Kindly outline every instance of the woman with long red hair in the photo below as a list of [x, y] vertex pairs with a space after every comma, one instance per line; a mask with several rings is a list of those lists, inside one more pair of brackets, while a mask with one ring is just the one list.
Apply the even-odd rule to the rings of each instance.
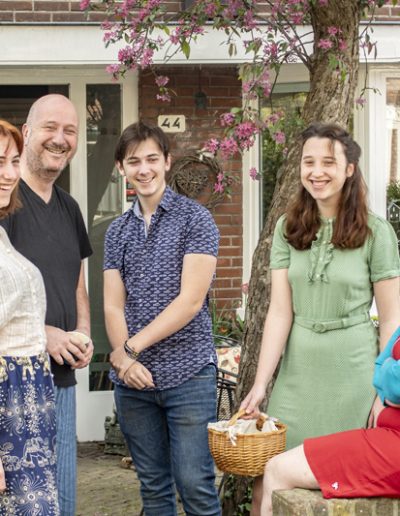
[[[4, 229], [0, 226], [0, 515], [38, 515], [59, 516], [56, 477], [55, 433], [56, 429], [54, 392], [49, 360], [46, 350], [45, 316], [46, 300], [42, 276], [36, 267], [13, 248]], [[17, 128], [5, 121], [0, 120], [0, 218], [6, 217], [19, 207], [18, 184], [20, 176], [19, 161], [23, 148], [23, 137]]]
[[[271, 253], [272, 286], [271, 301], [265, 324], [257, 372], [254, 385], [242, 403], [248, 415], [256, 413], [282, 354], [281, 367], [269, 402], [268, 413], [288, 424], [287, 449], [298, 446], [307, 438], [374, 424], [382, 405], [372, 386], [373, 367], [380, 346], [382, 350], [400, 320], [399, 281], [400, 267], [396, 236], [388, 221], [368, 211], [366, 186], [359, 168], [361, 149], [348, 132], [334, 124], [314, 123], [303, 132], [300, 171], [301, 184], [297, 197], [276, 226]], [[374, 296], [380, 321], [379, 339], [369, 313]], [[253, 508], [253, 515], [260, 514]]]

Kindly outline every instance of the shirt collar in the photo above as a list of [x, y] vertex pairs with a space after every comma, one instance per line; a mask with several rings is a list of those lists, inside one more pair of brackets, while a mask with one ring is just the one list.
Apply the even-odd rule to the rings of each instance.
[[[171, 210], [174, 202], [178, 194], [176, 194], [168, 185], [165, 190], [162, 198], [159, 205], [163, 210], [167, 211]], [[144, 219], [140, 208], [140, 204], [137, 198], [132, 207], [134, 215], [140, 219]]]

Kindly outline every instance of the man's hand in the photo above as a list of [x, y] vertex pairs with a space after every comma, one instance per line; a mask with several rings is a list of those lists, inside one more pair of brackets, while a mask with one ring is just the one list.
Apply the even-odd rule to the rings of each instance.
[[51, 326], [46, 325], [47, 347], [47, 351], [50, 355], [59, 365], [63, 365], [65, 360], [72, 367], [77, 367], [77, 364], [84, 363], [87, 365], [88, 355], [93, 353], [93, 349], [87, 350], [86, 345], [81, 342], [77, 343], [77, 339], [72, 342], [71, 339], [71, 335], [67, 332], [61, 329]]
[[155, 388], [153, 381], [152, 376], [149, 370], [139, 362], [135, 361], [128, 369], [125, 373], [123, 377], [124, 383], [130, 387], [133, 387], [140, 390], [149, 387]]
[[[72, 368], [75, 369], [80, 369], [86, 367], [90, 362], [93, 355], [94, 350], [94, 346], [92, 340], [82, 332], [79, 330], [75, 330], [78, 332], [86, 336], [88, 338], [84, 344], [85, 348], [83, 354], [85, 359], [81, 360], [77, 360]], [[83, 349], [80, 345], [80, 339], [73, 335], [73, 332], [70, 336], [70, 341], [74, 344], [80, 346], [80, 349]]]

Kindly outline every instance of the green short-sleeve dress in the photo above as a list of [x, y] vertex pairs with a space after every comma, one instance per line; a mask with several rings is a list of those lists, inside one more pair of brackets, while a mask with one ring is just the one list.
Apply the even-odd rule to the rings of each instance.
[[288, 425], [287, 442], [288, 449], [301, 444], [306, 437], [312, 437], [365, 426], [375, 394], [372, 384], [374, 362], [378, 351], [377, 333], [369, 317], [373, 296], [373, 283], [400, 275], [400, 266], [395, 233], [388, 221], [370, 213], [369, 224], [372, 233], [363, 246], [357, 249], [347, 250], [335, 249], [331, 243], [334, 219], [323, 219], [316, 239], [309, 250], [298, 251], [287, 242], [284, 235], [284, 216], [279, 220], [275, 230], [271, 254], [271, 269], [287, 269], [292, 292], [294, 320], [283, 357], [280, 370], [268, 406], [268, 413], [280, 419]]

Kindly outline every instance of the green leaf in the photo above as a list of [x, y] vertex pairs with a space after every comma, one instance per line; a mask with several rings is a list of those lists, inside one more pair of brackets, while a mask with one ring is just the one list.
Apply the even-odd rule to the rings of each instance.
[[183, 40], [180, 45], [181, 47], [181, 49], [186, 58], [189, 59], [190, 55], [190, 47], [189, 43], [185, 40]]

